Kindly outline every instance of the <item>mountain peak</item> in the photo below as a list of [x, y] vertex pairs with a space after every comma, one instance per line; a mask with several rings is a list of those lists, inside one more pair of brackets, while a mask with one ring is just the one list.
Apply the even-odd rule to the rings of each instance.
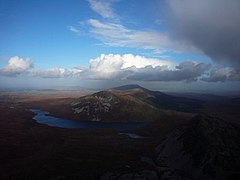
[[137, 84], [128, 84], [130, 85], [125, 85], [113, 88], [111, 89], [118, 90], [124, 90], [137, 89], [146, 89], [142, 87]]

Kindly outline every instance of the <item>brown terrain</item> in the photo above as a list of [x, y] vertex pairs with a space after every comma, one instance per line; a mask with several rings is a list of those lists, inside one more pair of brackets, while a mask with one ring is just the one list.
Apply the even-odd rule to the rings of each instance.
[[[13, 93], [5, 92], [0, 94], [0, 179], [70, 179], [165, 179], [203, 179], [226, 179], [224, 178], [237, 179], [239, 176], [238, 171], [240, 168], [237, 162], [240, 150], [239, 133], [240, 128], [238, 124], [229, 124], [224, 121], [206, 115], [194, 117], [196, 113], [183, 113], [176, 111], [165, 110], [161, 117], [156, 120], [149, 122], [147, 126], [143, 128], [129, 131], [143, 136], [143, 138], [137, 139], [133, 139], [125, 135], [111, 129], [71, 129], [52, 127], [38, 123], [32, 119], [34, 114], [27, 109], [32, 108], [39, 108], [43, 110], [49, 111], [51, 115], [62, 117], [66, 117], [72, 109], [69, 104], [75, 101], [79, 98], [94, 93], [92, 92], [85, 92], [52, 91], [48, 92], [31, 92]], [[218, 107], [222, 110], [219, 115], [223, 114], [224, 119], [230, 119], [235, 122], [240, 113], [228, 114], [233, 111], [230, 105], [236, 109], [240, 106], [235, 103], [230, 103], [229, 108], [223, 109], [224, 102]], [[210, 115], [217, 114], [218, 108], [216, 101], [208, 102], [202, 107], [201, 112], [210, 114], [210, 110], [215, 110]], [[196, 161], [199, 167], [193, 167], [195, 175], [184, 169]], [[219, 158], [213, 162], [216, 157], [221, 157], [225, 153], [230, 153], [230, 155], [226, 154], [223, 158]], [[179, 159], [181, 159], [181, 163], [172, 164]], [[186, 155], [179, 156], [181, 152], [185, 152]], [[218, 171], [224, 172], [220, 177]], [[182, 141], [187, 144], [181, 147]], [[69, 119], [74, 119], [74, 116], [70, 116]], [[233, 131], [227, 131], [229, 127]], [[227, 169], [223, 169], [226, 165]], [[213, 164], [217, 162], [220, 164]]]

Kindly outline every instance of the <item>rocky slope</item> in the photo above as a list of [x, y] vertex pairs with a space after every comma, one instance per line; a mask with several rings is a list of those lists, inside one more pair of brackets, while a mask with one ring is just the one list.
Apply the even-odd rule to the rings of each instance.
[[240, 177], [240, 129], [239, 125], [227, 122], [220, 119], [204, 115], [198, 115], [192, 119], [190, 124], [186, 127], [180, 128], [170, 133], [157, 147], [157, 151], [159, 167], [159, 171], [162, 172], [161, 179], [166, 179], [174, 177], [178, 177], [194, 179], [232, 179]]
[[143, 101], [139, 98], [135, 97], [130, 94], [119, 91], [113, 90], [108, 90], [106, 91], [102, 91], [86, 96], [82, 97], [75, 101], [71, 103], [72, 109], [75, 115], [77, 113], [79, 118], [87, 120], [98, 121], [104, 120], [105, 121], [119, 121], [123, 122], [125, 121], [129, 122], [129, 121], [133, 122], [146, 121], [150, 121], [155, 120], [158, 116], [159, 112], [158, 108], [155, 107]]

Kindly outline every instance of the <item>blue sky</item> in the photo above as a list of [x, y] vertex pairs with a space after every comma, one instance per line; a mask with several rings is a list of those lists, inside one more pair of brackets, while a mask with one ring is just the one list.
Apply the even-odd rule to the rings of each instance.
[[61, 65], [65, 67], [76, 65], [80, 63], [87, 65], [87, 62], [91, 56], [88, 52], [94, 47], [93, 44], [97, 42], [87, 37], [77, 37], [69, 31], [67, 27], [68, 25], [77, 23], [80, 19], [82, 14], [90, 16], [91, 11], [88, 7], [87, 2], [81, 1], [25, 1], [11, 1], [2, 1], [1, 10], [1, 22], [5, 28], [1, 28], [1, 55], [5, 57], [10, 57], [14, 55], [17, 55], [21, 57], [32, 57], [37, 66], [44, 68]]
[[[232, 90], [237, 90], [235, 86], [239, 87], [239, 72], [230, 53], [234, 54], [232, 50], [226, 51], [226, 57], [217, 51], [220, 49], [206, 49], [212, 42], [205, 44], [198, 40], [202, 32], [189, 31], [188, 21], [182, 19], [188, 15], [182, 12], [182, 7], [177, 0], [78, 0], [43, 0], [39, 1], [29, 0], [0, 0], [0, 80], [3, 86], [9, 86], [2, 81], [7, 79], [12, 82], [18, 81], [22, 82], [26, 79], [31, 79], [32, 84], [54, 84], [59, 85], [58, 81], [65, 82], [73, 82], [68, 86], [83, 86], [89, 82], [94, 81], [111, 86], [112, 81], [122, 84], [138, 82], [148, 86], [153, 83], [156, 90], [162, 83], [166, 85], [169, 81], [169, 88], [173, 87], [174, 82], [180, 86], [190, 82], [197, 91], [199, 82], [209, 83], [211, 87], [220, 82], [224, 85], [226, 81], [236, 84]], [[197, 21], [202, 18], [206, 19], [202, 26], [206, 27], [209, 18], [190, 11], [200, 6], [193, 0], [183, 0], [189, 6], [190, 10], [185, 12], [193, 13], [192, 20]], [[200, 26], [202, 21], [200, 21], [199, 30], [204, 32], [206, 36], [213, 30], [219, 29], [219, 27], [212, 27], [206, 30]], [[208, 15], [208, 0], [203, 0], [203, 7]], [[226, 13], [226, 21], [229, 18], [234, 19], [233, 24], [239, 21]], [[221, 0], [221, 3], [209, 4], [213, 6], [219, 4], [226, 7], [225, 2]], [[226, 23], [218, 23], [220, 27], [225, 27]], [[22, 83], [23, 87], [30, 84]], [[215, 39], [210, 34], [208, 38]], [[240, 4], [236, 1], [235, 7]], [[200, 88], [204, 89], [206, 85]]]

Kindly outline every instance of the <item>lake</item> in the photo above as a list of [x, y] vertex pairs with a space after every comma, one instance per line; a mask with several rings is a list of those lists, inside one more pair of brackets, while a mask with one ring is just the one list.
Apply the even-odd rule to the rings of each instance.
[[30, 109], [30, 111], [34, 112], [36, 115], [32, 118], [35, 120], [39, 123], [41, 124], [45, 124], [49, 126], [55, 127], [68, 128], [108, 128], [116, 130], [120, 132], [121, 132], [138, 128], [144, 127], [147, 124], [145, 123], [132, 123], [112, 122], [101, 122], [83, 121], [79, 121], [61, 118], [56, 117], [52, 116], [49, 115], [49, 112], [40, 110], [41, 109]]

